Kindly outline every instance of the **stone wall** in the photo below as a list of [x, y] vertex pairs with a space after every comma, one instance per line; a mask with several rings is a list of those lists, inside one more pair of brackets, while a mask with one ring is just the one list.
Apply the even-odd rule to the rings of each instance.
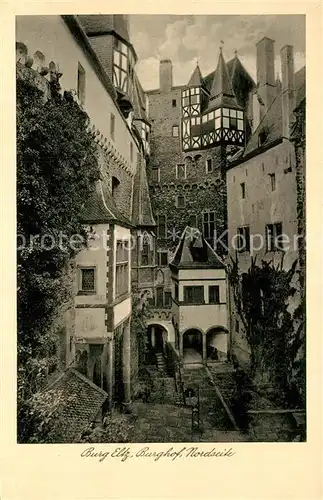
[[[216, 233], [220, 234], [227, 228], [226, 215], [226, 182], [224, 170], [225, 156], [225, 148], [219, 147], [183, 153], [181, 147], [181, 88], [173, 88], [171, 92], [163, 93], [154, 91], [148, 94], [149, 102], [149, 115], [152, 123], [151, 142], [151, 156], [147, 170], [153, 211], [156, 222], [158, 225], [158, 215], [165, 215], [167, 228], [166, 238], [157, 237], [157, 250], [168, 250], [168, 260], [170, 261], [177, 246], [181, 235], [186, 226], [192, 225], [190, 216], [196, 216], [198, 230], [203, 231], [203, 211], [210, 211], [215, 212]], [[162, 268], [163, 278], [160, 284], [167, 291], [171, 291], [171, 281], [169, 268]], [[176, 164], [185, 164], [186, 172], [185, 178], [177, 178], [176, 169]], [[177, 206], [177, 196], [184, 196], [185, 204], [183, 208]], [[179, 137], [172, 137], [172, 128], [175, 124], [179, 127]], [[206, 163], [209, 158], [212, 162], [212, 171], [207, 171]], [[154, 169], [159, 169], [158, 179]], [[176, 107], [173, 107], [173, 100], [176, 100]]]

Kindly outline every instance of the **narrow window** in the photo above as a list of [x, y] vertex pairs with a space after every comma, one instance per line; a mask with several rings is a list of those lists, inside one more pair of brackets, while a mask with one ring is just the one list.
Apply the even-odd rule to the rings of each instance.
[[177, 164], [176, 167], [176, 178], [179, 179], [185, 179], [186, 177], [186, 171], [185, 164]]
[[212, 163], [212, 159], [208, 158], [206, 162], [206, 169], [207, 173], [211, 173], [213, 170]]
[[157, 236], [160, 238], [166, 238], [166, 217], [163, 215], [159, 215], [158, 217]]
[[244, 200], [246, 195], [245, 187], [245, 183], [241, 183], [240, 185], [241, 189], [241, 195]]
[[151, 244], [151, 242], [148, 236], [144, 235], [143, 237], [142, 235], [141, 254], [141, 265], [143, 266], [147, 266], [152, 264], [152, 252], [150, 242]]
[[209, 303], [212, 304], [219, 304], [220, 302], [220, 297], [219, 286], [217, 285], [213, 286], [209, 286]]
[[175, 283], [174, 292], [174, 297], [177, 302], [179, 298], [179, 287], [177, 283]]
[[212, 239], [214, 235], [215, 227], [215, 212], [204, 212], [203, 215], [203, 234], [206, 239]]
[[129, 244], [127, 241], [119, 240], [118, 239], [116, 247], [116, 298], [124, 294], [129, 292]]
[[79, 63], [78, 62], [78, 67], [77, 86], [77, 92], [78, 98], [82, 105], [85, 103], [85, 90], [86, 76], [85, 71], [81, 64]]
[[163, 298], [164, 293], [163, 287], [156, 287], [156, 307], [163, 307], [164, 303]]
[[276, 189], [276, 181], [275, 174], [273, 173], [271, 174], [269, 174], [271, 186], [271, 191], [275, 191]]
[[185, 206], [185, 197], [182, 195], [178, 195], [177, 198], [177, 207], [180, 208], [184, 208]]
[[176, 126], [173, 126], [172, 129], [172, 133], [173, 137], [178, 137], [179, 135], [179, 128], [176, 124]]
[[166, 251], [159, 251], [158, 254], [158, 264], [160, 267], [164, 267], [168, 266], [168, 252]]
[[249, 252], [250, 250], [250, 230], [249, 226], [245, 226], [243, 227], [238, 227], [237, 230], [237, 250], [240, 252]]
[[176, 99], [173, 99], [172, 102], [172, 107], [175, 108], [177, 106]]
[[151, 180], [154, 182], [159, 182], [160, 180], [160, 172], [159, 168], [152, 168], [151, 173]]
[[170, 306], [172, 301], [171, 300], [171, 296], [172, 298], [171, 292], [167, 291], [167, 293], [166, 291], [164, 295], [165, 303], [165, 307], [169, 307]]
[[115, 118], [114, 114], [111, 113], [110, 118], [110, 135], [113, 140], [115, 139]]
[[282, 234], [282, 223], [276, 223], [274, 224], [270, 224], [266, 225], [266, 239], [267, 251], [283, 251], [284, 249], [283, 242], [281, 238]]
[[239, 322], [236, 318], [236, 322], [235, 327], [236, 332], [239, 332], [240, 328]]
[[91, 293], [95, 293], [95, 268], [81, 268], [80, 271], [80, 282], [79, 291], [84, 292]]

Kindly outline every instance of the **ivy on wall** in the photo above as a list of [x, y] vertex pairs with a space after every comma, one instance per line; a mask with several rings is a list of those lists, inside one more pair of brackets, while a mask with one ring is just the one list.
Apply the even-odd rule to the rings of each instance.
[[304, 305], [301, 301], [293, 312], [290, 305], [296, 291], [295, 284], [297, 260], [288, 271], [284, 270], [281, 262], [277, 267], [270, 262], [262, 261], [259, 266], [254, 258], [247, 273], [240, 275], [239, 270], [238, 259], [231, 261], [228, 274], [235, 306], [243, 324], [246, 336], [251, 352], [250, 375], [255, 382], [267, 382], [272, 384], [287, 398], [287, 402], [291, 405], [304, 405], [305, 389], [305, 370], [304, 335], [305, 320], [304, 315]]
[[88, 235], [82, 223], [81, 215], [84, 202], [93, 188], [99, 173], [95, 145], [87, 132], [88, 118], [69, 93], [61, 94], [58, 79], [50, 83], [50, 97], [45, 101], [43, 92], [18, 77], [17, 82], [17, 275], [18, 287], [17, 297], [18, 315], [18, 434], [21, 441], [28, 440], [29, 430], [21, 424], [27, 420], [23, 416], [26, 409], [25, 403], [42, 388], [47, 376], [58, 367], [58, 340], [59, 329], [57, 319], [61, 314], [63, 306], [71, 301], [73, 296], [73, 274], [72, 259], [87, 242]]

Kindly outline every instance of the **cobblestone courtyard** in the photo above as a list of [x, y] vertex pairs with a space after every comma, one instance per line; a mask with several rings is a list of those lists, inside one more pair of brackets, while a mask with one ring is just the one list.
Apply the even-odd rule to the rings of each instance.
[[[185, 368], [183, 378], [184, 386], [199, 392], [199, 417], [198, 428], [193, 425], [192, 407], [172, 402], [173, 397], [171, 387], [168, 380], [168, 389], [159, 400], [153, 394], [151, 402], [134, 401], [131, 406], [131, 414], [127, 417], [131, 423], [132, 429], [129, 441], [141, 443], [168, 442], [284, 442], [298, 439], [299, 434], [289, 413], [269, 413], [251, 413], [248, 418], [249, 424], [247, 432], [243, 432], [230, 420], [230, 409], [232, 389], [234, 383], [231, 371], [222, 371], [215, 365], [209, 372], [203, 367]], [[255, 400], [259, 408], [269, 407], [269, 401], [264, 398]], [[161, 390], [157, 382], [157, 391]]]

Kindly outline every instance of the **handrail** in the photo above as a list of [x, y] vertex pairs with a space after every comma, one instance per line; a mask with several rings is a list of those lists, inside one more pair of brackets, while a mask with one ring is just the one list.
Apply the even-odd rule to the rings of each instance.
[[[184, 407], [186, 404], [186, 402], [184, 390], [184, 386], [182, 374], [182, 370], [180, 357], [173, 344], [169, 342], [167, 342], [168, 347], [171, 353], [172, 362], [177, 393], [179, 388], [179, 390], [182, 396]], [[179, 387], [177, 387], [177, 385], [176, 374], [178, 377], [178, 383]]]

